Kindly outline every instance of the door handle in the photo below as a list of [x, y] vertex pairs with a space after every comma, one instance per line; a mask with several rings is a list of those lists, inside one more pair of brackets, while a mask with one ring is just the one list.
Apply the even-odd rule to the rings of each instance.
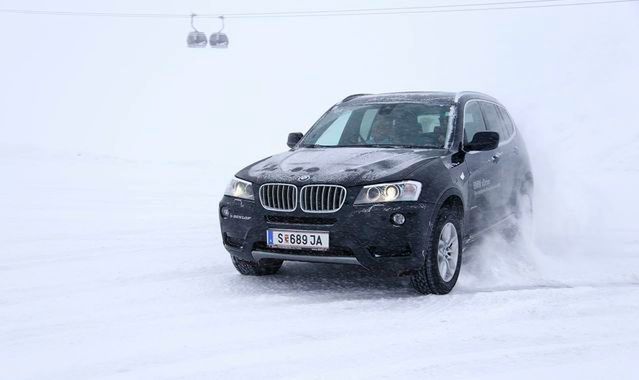
[[503, 153], [501, 152], [497, 152], [499, 153], [495, 153], [492, 157], [492, 162], [497, 163], [500, 159], [500, 158]]

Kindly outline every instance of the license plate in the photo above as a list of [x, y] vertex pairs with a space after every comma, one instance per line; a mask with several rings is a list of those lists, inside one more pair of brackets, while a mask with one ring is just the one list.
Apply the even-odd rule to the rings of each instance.
[[329, 248], [329, 232], [303, 231], [279, 230], [269, 230], [266, 231], [267, 237], [267, 245], [270, 247], [296, 249], [304, 249], [325, 250]]

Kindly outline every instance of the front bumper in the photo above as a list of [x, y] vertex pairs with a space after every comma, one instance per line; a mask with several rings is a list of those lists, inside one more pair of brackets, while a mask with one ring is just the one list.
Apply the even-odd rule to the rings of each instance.
[[[266, 211], [257, 201], [249, 201], [225, 196], [220, 203], [219, 212], [223, 206], [229, 209], [229, 216], [223, 217], [220, 211], [220, 223], [224, 246], [230, 254], [245, 260], [278, 259], [283, 260], [361, 265], [367, 269], [398, 273], [419, 269], [424, 264], [424, 245], [429, 239], [432, 228], [434, 205], [429, 203], [405, 202], [357, 206], [346, 204], [338, 211], [334, 213], [311, 214], [298, 210], [291, 212]], [[275, 249], [266, 246], [266, 232], [268, 228], [295, 230], [328, 231], [330, 235], [330, 249], [325, 251]], [[391, 216], [395, 213], [401, 213], [407, 218], [402, 226], [391, 224]]]

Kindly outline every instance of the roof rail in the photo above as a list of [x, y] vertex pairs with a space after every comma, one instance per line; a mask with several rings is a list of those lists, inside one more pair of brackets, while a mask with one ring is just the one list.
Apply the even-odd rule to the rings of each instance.
[[355, 94], [347, 96], [347, 97], [342, 100], [342, 103], [349, 101], [353, 99], [361, 96], [370, 95], [370, 94], [361, 93], [359, 94]]
[[461, 96], [468, 95], [477, 95], [495, 99], [493, 97], [484, 93], [477, 91], [468, 91], [464, 90], [466, 91], [460, 91], [456, 93], [455, 99], [456, 103], [461, 97]]

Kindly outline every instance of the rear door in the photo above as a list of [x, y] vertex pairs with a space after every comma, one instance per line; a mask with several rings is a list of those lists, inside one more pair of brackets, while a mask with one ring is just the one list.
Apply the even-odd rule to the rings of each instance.
[[498, 190], [500, 193], [499, 202], [495, 204], [496, 215], [497, 219], [502, 219], [508, 216], [512, 212], [511, 201], [513, 199], [514, 183], [515, 176], [513, 172], [514, 168], [513, 154], [511, 134], [505, 122], [498, 105], [493, 103], [486, 102], [482, 102], [481, 107], [488, 130], [499, 133], [500, 137], [500, 142], [499, 146], [493, 153], [492, 159], [495, 165], [499, 166], [499, 176], [495, 184], [499, 186]]
[[[501, 175], [498, 161], [493, 158], [497, 150], [487, 151], [468, 152], [465, 157], [466, 164], [469, 170], [469, 192], [470, 212], [469, 219], [470, 223], [469, 230], [471, 235], [491, 226], [495, 223], [499, 215], [496, 211], [498, 205], [502, 203], [499, 179]], [[469, 100], [464, 106], [463, 118], [464, 134], [464, 143], [472, 141], [475, 133], [488, 130], [480, 105], [483, 102], [476, 100]]]
[[509, 202], [507, 212], [512, 214], [515, 210], [516, 198], [520, 190], [521, 185], [519, 178], [525, 174], [522, 170], [522, 162], [518, 144], [519, 140], [515, 134], [514, 125], [506, 109], [498, 105], [498, 109], [507, 134], [507, 138], [504, 142], [503, 149], [504, 166], [503, 171], [503, 181], [506, 191], [505, 195], [510, 197], [506, 200]]

